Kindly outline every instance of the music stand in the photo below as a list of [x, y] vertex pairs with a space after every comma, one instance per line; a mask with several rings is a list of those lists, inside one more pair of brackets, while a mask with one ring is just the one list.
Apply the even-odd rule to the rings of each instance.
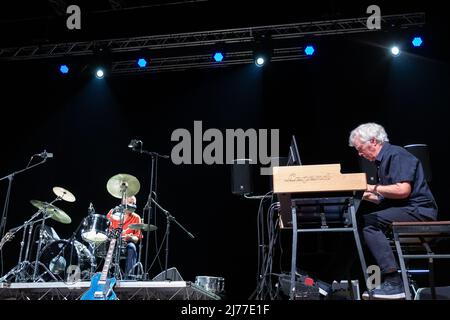
[[292, 134], [291, 142], [289, 150], [289, 154], [287, 164], [287, 166], [296, 165], [302, 165], [298, 147], [295, 136], [293, 135]]

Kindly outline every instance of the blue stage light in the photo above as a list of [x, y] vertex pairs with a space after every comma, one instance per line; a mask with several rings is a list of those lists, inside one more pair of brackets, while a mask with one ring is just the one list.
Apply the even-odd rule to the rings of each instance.
[[138, 66], [141, 68], [145, 68], [147, 64], [147, 60], [144, 58], [139, 58], [137, 62]]
[[224, 57], [224, 55], [220, 52], [216, 52], [213, 56], [214, 60], [217, 62], [222, 62], [222, 61]]
[[311, 56], [314, 54], [315, 50], [313, 46], [311, 45], [309, 45], [305, 47], [304, 51], [306, 55]]
[[67, 65], [61, 65], [59, 69], [62, 74], [67, 74], [69, 71], [69, 69]]
[[416, 47], [420, 47], [422, 45], [423, 41], [421, 37], [414, 37], [412, 41], [413, 46]]

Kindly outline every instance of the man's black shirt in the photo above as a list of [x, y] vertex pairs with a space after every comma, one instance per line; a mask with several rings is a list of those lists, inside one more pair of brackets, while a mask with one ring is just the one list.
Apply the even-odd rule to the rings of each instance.
[[404, 182], [411, 182], [411, 193], [409, 197], [405, 199], [384, 199], [381, 204], [384, 207], [408, 207], [419, 214], [431, 219], [436, 219], [437, 213], [437, 205], [426, 181], [422, 165], [418, 159], [402, 147], [396, 146], [389, 143], [385, 142], [382, 147], [375, 161], [378, 173], [378, 185], [389, 185]]

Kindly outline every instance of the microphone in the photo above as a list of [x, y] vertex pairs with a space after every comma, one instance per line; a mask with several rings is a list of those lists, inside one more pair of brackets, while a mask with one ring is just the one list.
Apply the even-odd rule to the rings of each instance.
[[44, 151], [38, 154], [35, 155], [37, 156], [45, 159], [48, 158], [53, 158], [53, 153], [48, 153], [45, 149]]
[[88, 209], [89, 214], [93, 214], [95, 211], [94, 207], [92, 203], [93, 202], [91, 202]]
[[140, 144], [142, 145], [143, 142], [140, 140], [132, 139], [128, 145], [128, 147], [134, 149]]

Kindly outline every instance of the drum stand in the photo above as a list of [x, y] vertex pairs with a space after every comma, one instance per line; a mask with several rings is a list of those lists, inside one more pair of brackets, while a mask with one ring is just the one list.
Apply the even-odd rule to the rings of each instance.
[[[137, 268], [137, 271], [135, 275], [135, 279], [138, 280], [145, 280], [145, 278], [144, 269], [141, 260], [142, 254], [142, 250], [143, 242], [141, 238], [139, 241], [139, 253], [138, 260], [129, 271], [127, 275], [126, 273], [126, 276], [131, 276], [131, 274], [133, 274], [135, 269]], [[141, 223], [145, 224], [144, 222], [144, 218], [142, 218]]]
[[[38, 210], [30, 219], [24, 222], [24, 224], [18, 227], [11, 229], [12, 234], [16, 233], [23, 228], [23, 233], [22, 240], [20, 244], [21, 248], [20, 247], [19, 259], [18, 264], [0, 279], [0, 283], [5, 282], [9, 279], [14, 277], [14, 282], [26, 282], [33, 276], [27, 272], [27, 268], [37, 268], [37, 264], [28, 260], [32, 235], [33, 226], [35, 222], [43, 221], [49, 217], [47, 217], [34, 221], [33, 220], [43, 211]], [[23, 252], [25, 245], [26, 236], [27, 232], [28, 227], [28, 237], [24, 259], [22, 261]], [[47, 269], [45, 265], [39, 262], [40, 265], [56, 280], [53, 274]]]
[[122, 235], [124, 219], [126, 210], [127, 210], [126, 193], [127, 185], [123, 182], [121, 186], [120, 185], [122, 196], [122, 204], [124, 207], [120, 217], [119, 227], [117, 229], [118, 233], [118, 237], [115, 249], [115, 257], [112, 264], [114, 268], [114, 277], [119, 280], [122, 280], [122, 272], [120, 268], [120, 259], [122, 243]]
[[[47, 272], [51, 275], [54, 280], [58, 280], [56, 278], [45, 265], [39, 262], [39, 258], [42, 245], [42, 241], [45, 224], [45, 220], [51, 216], [47, 214], [47, 207], [49, 206], [45, 206], [43, 212], [44, 212], [44, 216], [42, 220], [41, 226], [39, 234], [39, 238], [38, 247], [36, 251], [36, 257], [34, 265], [34, 271], [32, 279], [33, 283], [34, 282], [38, 281], [37, 272], [38, 274], [38, 265], [39, 265], [43, 266], [46, 271]], [[50, 205], [57, 201], [62, 199], [62, 198], [58, 196], [58, 197], [48, 204]], [[40, 212], [41, 210], [37, 211]]]

